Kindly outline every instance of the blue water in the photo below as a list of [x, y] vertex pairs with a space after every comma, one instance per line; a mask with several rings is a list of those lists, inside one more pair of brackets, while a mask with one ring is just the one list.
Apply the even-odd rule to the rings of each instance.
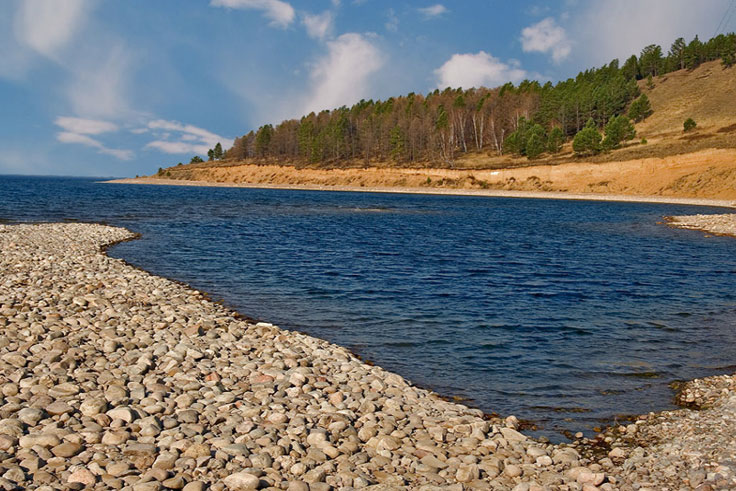
[[513, 414], [533, 422], [541, 433], [558, 440], [560, 430], [585, 431], [620, 417], [673, 407], [670, 382], [735, 370], [736, 348], [733, 338], [736, 321], [736, 240], [657, 225], [664, 215], [724, 212], [720, 209], [669, 205], [380, 194], [99, 184], [89, 179], [0, 177], [0, 221], [91, 221], [123, 226], [142, 234], [142, 239], [113, 246], [109, 253], [154, 273], [189, 283], [247, 315], [324, 338], [349, 348], [367, 360], [404, 375], [417, 384], [460, 399], [489, 413]]

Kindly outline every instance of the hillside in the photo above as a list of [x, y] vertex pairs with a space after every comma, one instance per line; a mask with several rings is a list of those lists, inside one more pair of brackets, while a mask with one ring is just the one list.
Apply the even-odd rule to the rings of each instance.
[[[648, 89], [646, 80], [639, 81], [641, 90], [650, 98], [653, 114], [636, 125], [637, 140], [607, 154], [580, 158], [575, 156], [568, 142], [558, 154], [531, 161], [514, 155], [490, 155], [486, 152], [470, 152], [454, 161], [454, 169], [433, 167], [426, 163], [399, 169], [393, 161], [351, 162], [338, 169], [334, 166], [294, 165], [274, 159], [252, 159], [244, 161], [216, 161], [170, 167], [153, 177], [183, 180], [286, 186], [346, 186], [358, 188], [420, 188], [538, 190], [583, 193], [587, 192], [723, 199], [736, 199], [736, 105], [736, 77], [733, 69], [724, 69], [718, 61], [703, 64], [693, 70], [680, 70], [653, 79], [653, 87]], [[686, 117], [692, 117], [698, 124], [697, 130], [683, 133], [682, 124]], [[639, 143], [643, 136], [649, 143]]]

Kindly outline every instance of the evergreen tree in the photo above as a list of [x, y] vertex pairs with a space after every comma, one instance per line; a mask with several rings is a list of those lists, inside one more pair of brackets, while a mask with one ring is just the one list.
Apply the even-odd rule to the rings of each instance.
[[586, 125], [581, 131], [576, 134], [573, 140], [573, 149], [577, 155], [590, 155], [599, 153], [601, 149], [601, 141], [602, 137], [598, 130], [593, 126]]
[[223, 149], [220, 142], [218, 142], [215, 146], [213, 150], [213, 156], [215, 160], [220, 160], [222, 159], [224, 154]]
[[526, 118], [522, 116], [519, 119], [517, 123], [517, 129], [506, 138], [505, 145], [505, 149], [510, 153], [521, 155], [526, 155], [526, 145], [529, 139], [530, 134], [529, 133], [533, 126]]
[[547, 145], [547, 151], [550, 153], [559, 153], [561, 150], [564, 143], [564, 133], [559, 127], [555, 126], [548, 134]]
[[646, 94], [642, 94], [641, 96], [632, 103], [629, 109], [628, 115], [630, 119], [636, 122], [640, 122], [650, 115], [651, 115], [652, 111], [650, 103], [648, 98]]
[[191, 158], [190, 163], [200, 163], [205, 161], [202, 158], [198, 156], [195, 156]]
[[213, 149], [209, 149], [207, 153], [209, 162], [210, 161], [213, 161], [215, 157], [214, 156], [214, 151]]
[[631, 140], [637, 135], [634, 127], [629, 118], [623, 115], [612, 117], [605, 127], [605, 138], [602, 143], [603, 149], [610, 150], [618, 147], [622, 142]]
[[684, 129], [684, 132], [688, 132], [693, 130], [695, 129], [697, 125], [695, 121], [691, 118], [687, 118], [689, 119], [686, 119], [683, 125]]
[[622, 68], [621, 71], [623, 75], [626, 79], [640, 79], [641, 77], [639, 67], [639, 63], [636, 55], [632, 55], [631, 57], [627, 59]]
[[399, 126], [395, 126], [391, 131], [390, 138], [391, 154], [392, 158], [396, 161], [403, 159], [405, 151], [405, 138], [402, 130]]
[[273, 129], [272, 125], [268, 124], [268, 125], [261, 126], [256, 134], [255, 140], [256, 150], [257, 155], [262, 157], [266, 156], [269, 150], [270, 145], [272, 137]]
[[669, 56], [675, 63], [676, 69], [681, 69], [685, 68], [685, 52], [686, 44], [683, 38], [681, 37], [675, 40], [670, 49]]
[[[526, 150], [527, 159], [531, 160], [535, 159], [541, 155], [545, 150], [545, 142], [543, 128], [542, 132], [532, 131], [527, 141], [525, 150]], [[541, 129], [541, 126], [538, 127]]]
[[642, 75], [648, 75], [657, 76], [661, 71], [663, 59], [662, 48], [658, 45], [653, 44], [644, 48], [641, 53], [639, 60], [640, 70]]
[[698, 66], [702, 63], [701, 54], [703, 46], [699, 39], [697, 34], [694, 39], [690, 42], [684, 52], [684, 57], [686, 69], [687, 68], [691, 70]]

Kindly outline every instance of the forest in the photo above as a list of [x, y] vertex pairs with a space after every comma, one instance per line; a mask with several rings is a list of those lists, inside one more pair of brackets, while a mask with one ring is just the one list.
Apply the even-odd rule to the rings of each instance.
[[573, 148], [578, 153], [595, 153], [608, 150], [635, 136], [631, 120], [640, 121], [651, 112], [646, 95], [641, 95], [637, 81], [658, 76], [681, 69], [693, 69], [705, 62], [720, 59], [725, 70], [731, 68], [736, 61], [736, 34], [729, 32], [702, 43], [697, 37], [687, 44], [682, 37], [673, 42], [666, 55], [658, 44], [645, 47], [638, 56], [633, 55], [621, 65], [617, 59], [604, 66], [580, 72], [576, 77], [553, 84], [526, 80], [516, 85], [510, 83], [496, 88], [448, 88], [423, 95], [414, 93], [381, 101], [362, 100], [351, 107], [342, 107], [284, 121], [277, 125], [265, 125], [236, 139], [232, 147], [225, 152], [210, 150], [209, 160], [277, 159], [293, 163], [338, 165], [347, 161], [389, 161], [409, 165], [418, 162], [442, 163], [451, 167], [457, 155], [469, 152], [512, 153], [533, 159], [544, 153], [558, 153], [566, 141], [573, 139]]

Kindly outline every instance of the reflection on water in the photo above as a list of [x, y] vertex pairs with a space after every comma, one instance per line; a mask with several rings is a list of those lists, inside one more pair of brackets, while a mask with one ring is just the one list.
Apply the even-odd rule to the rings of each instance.
[[634, 414], [671, 407], [671, 381], [718, 373], [736, 362], [734, 342], [736, 241], [656, 225], [663, 215], [718, 212], [704, 208], [650, 204], [531, 200], [468, 197], [312, 192], [306, 191], [106, 185], [80, 179], [0, 177], [0, 217], [15, 220], [70, 220], [103, 221], [144, 234], [141, 240], [116, 245], [109, 253], [152, 272], [189, 283], [234, 306], [245, 315], [266, 320], [347, 346], [366, 359], [398, 372], [419, 385], [462, 398], [488, 412], [511, 413], [537, 423], [541, 432], [559, 440], [559, 430], [589, 429], [620, 414]]

